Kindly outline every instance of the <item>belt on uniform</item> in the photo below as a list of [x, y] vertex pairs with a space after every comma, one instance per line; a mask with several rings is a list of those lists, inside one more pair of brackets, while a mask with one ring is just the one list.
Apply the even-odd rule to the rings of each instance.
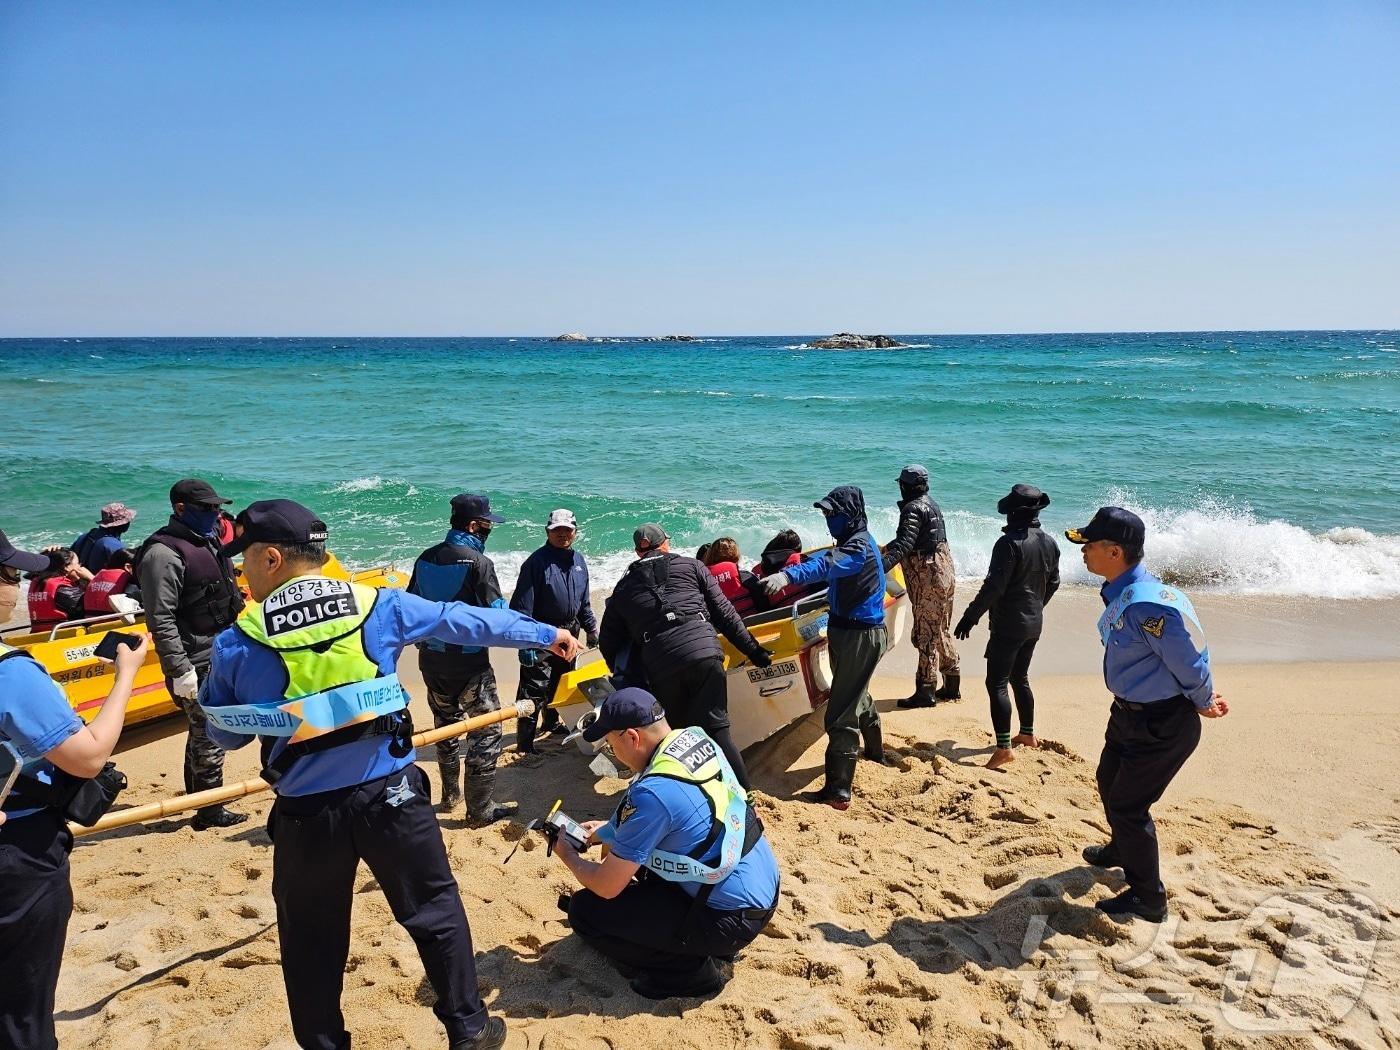
[[1143, 712], [1152, 709], [1163, 709], [1162, 706], [1177, 700], [1185, 700], [1184, 695], [1179, 695], [1152, 702], [1133, 702], [1117, 696], [1114, 697], [1114, 706], [1133, 712]]

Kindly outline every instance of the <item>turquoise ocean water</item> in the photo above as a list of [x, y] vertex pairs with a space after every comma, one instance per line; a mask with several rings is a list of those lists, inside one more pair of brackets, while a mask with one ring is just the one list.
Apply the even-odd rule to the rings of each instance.
[[[168, 485], [180, 476], [203, 475], [239, 503], [288, 496], [319, 510], [332, 528], [332, 545], [349, 564], [407, 563], [441, 535], [451, 494], [463, 490], [485, 491], [508, 520], [490, 540], [507, 588], [553, 506], [573, 508], [599, 584], [612, 582], [630, 557], [630, 532], [639, 521], [660, 520], [683, 549], [727, 533], [753, 558], [775, 530], [789, 525], [816, 541], [823, 527], [811, 501], [839, 482], [864, 487], [877, 539], [889, 540], [896, 520], [894, 479], [905, 461], [924, 462], [946, 514], [960, 576], [980, 573], [999, 529], [995, 503], [1014, 481], [1037, 484], [1053, 496], [1044, 521], [1056, 529], [1083, 522], [1100, 503], [1121, 502], [1145, 515], [1152, 563], [1186, 584], [1234, 591], [1331, 596], [1400, 596], [1400, 332], [1288, 332], [1013, 336], [903, 336], [912, 349], [835, 353], [804, 348], [805, 337], [718, 338], [692, 343], [617, 341], [564, 344], [537, 339], [96, 339], [0, 341], [0, 386], [10, 412], [0, 476], [0, 527], [21, 543], [67, 542], [91, 522], [99, 505], [118, 498], [139, 509], [136, 540], [165, 518]], [[1065, 560], [1073, 578], [1086, 578], [1071, 551]]]

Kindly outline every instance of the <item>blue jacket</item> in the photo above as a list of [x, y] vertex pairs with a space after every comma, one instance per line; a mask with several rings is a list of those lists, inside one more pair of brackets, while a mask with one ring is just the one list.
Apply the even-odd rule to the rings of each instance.
[[[500, 646], [519, 649], [548, 647], [556, 636], [556, 629], [506, 609], [475, 608], [461, 603], [438, 603], [396, 590], [383, 589], [362, 629], [366, 655], [378, 665], [380, 675], [394, 674], [400, 652], [408, 645], [431, 637], [462, 646]], [[254, 642], [235, 626], [219, 633], [212, 647], [210, 672], [202, 686], [200, 701], [206, 708], [269, 701], [281, 697], [288, 678], [279, 654]], [[279, 794], [296, 796], [358, 785], [396, 772], [414, 761], [414, 753], [396, 759], [389, 752], [391, 737], [376, 734], [300, 758], [275, 786]], [[237, 749], [255, 738], [209, 726], [209, 737], [224, 749]], [[270, 757], [275, 757], [286, 744], [285, 739], [278, 739]]]
[[589, 595], [589, 574], [584, 555], [574, 550], [561, 550], [546, 544], [529, 555], [521, 567], [516, 585], [509, 604], [511, 608], [543, 622], [566, 628], [580, 625], [588, 635], [597, 634], [598, 626]]
[[[1196, 646], [1179, 612], [1171, 607], [1135, 601], [1111, 627], [1104, 654], [1104, 676], [1107, 687], [1116, 697], [1139, 703], [1150, 703], [1185, 695], [1198, 709], [1209, 706], [1213, 693], [1213, 684], [1207, 660]], [[1102, 586], [1101, 594], [1107, 607], [1131, 584], [1141, 581], [1160, 582], [1140, 564]]]
[[104, 570], [112, 554], [124, 547], [123, 538], [98, 526], [76, 538], [71, 547], [74, 551], [83, 567], [94, 573]]
[[881, 552], [866, 527], [866, 512], [861, 491], [853, 486], [842, 486], [832, 490], [831, 497], [845, 516], [847, 525], [834, 547], [825, 553], [783, 570], [792, 583], [801, 585], [827, 580], [831, 626], [849, 628], [866, 628], [885, 625], [884, 605], [886, 581]]
[[[425, 550], [416, 561], [407, 588], [407, 592], [437, 602], [461, 602], [481, 608], [502, 608], [506, 606], [492, 560], [485, 555], [483, 542], [472, 534], [454, 529], [448, 532], [445, 541]], [[420, 644], [420, 651], [442, 654], [435, 662], [450, 664], [464, 662], [453, 658], [468, 656], [467, 663], [487, 665], [484, 647], [448, 645], [437, 639], [430, 639]]]

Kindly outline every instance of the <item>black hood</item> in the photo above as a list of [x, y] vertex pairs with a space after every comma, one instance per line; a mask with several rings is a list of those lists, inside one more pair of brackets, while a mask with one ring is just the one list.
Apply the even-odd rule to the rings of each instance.
[[866, 510], [862, 491], [859, 487], [847, 485], [833, 488], [822, 501], [818, 501], [815, 505], [825, 513], [846, 515], [849, 522], [847, 529], [836, 539], [843, 541], [855, 533], [867, 528]]

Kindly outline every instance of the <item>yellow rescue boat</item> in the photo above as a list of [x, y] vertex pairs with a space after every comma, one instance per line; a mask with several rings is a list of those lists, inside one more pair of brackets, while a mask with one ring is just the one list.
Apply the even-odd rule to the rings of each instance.
[[[45, 631], [22, 633], [4, 638], [7, 643], [32, 655], [63, 688], [74, 710], [86, 721], [92, 721], [111, 688], [114, 677], [113, 666], [96, 658], [93, 653], [105, 635], [113, 631], [131, 633], [145, 630], [144, 618], [137, 616], [134, 623], [127, 623], [120, 614], [112, 613], [88, 619], [62, 622]], [[125, 721], [130, 726], [168, 716], [177, 710], [167, 687], [153, 646], [137, 675]], [[325, 568], [325, 574], [379, 588], [401, 588], [407, 585], [408, 576], [388, 565], [351, 573], [344, 570], [332, 555]]]
[[[825, 591], [782, 609], [763, 612], [744, 619], [757, 641], [774, 655], [768, 668], [756, 668], [723, 637], [719, 638], [724, 654], [733, 739], [741, 749], [763, 740], [826, 703], [830, 694], [832, 674], [827, 640], [828, 608]], [[600, 658], [561, 676], [551, 703], [568, 724], [573, 724], [612, 691], [607, 664]], [[887, 575], [884, 609], [891, 648], [903, 639], [908, 625], [909, 603], [904, 587], [902, 570], [897, 565]], [[598, 750], [578, 737], [579, 747], [591, 755]]]

